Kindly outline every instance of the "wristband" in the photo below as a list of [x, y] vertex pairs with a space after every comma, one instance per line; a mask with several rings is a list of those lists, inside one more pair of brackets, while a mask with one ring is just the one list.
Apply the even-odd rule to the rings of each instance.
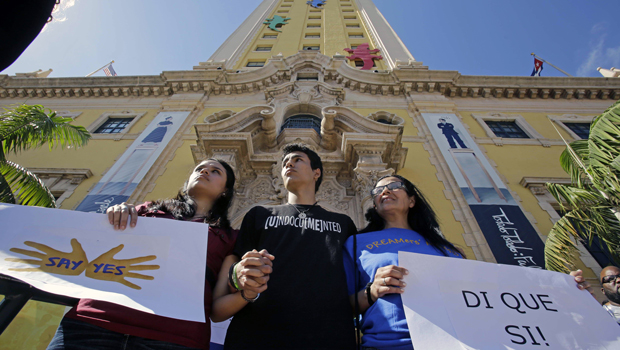
[[372, 301], [371, 290], [371, 286], [373, 282], [369, 282], [366, 286], [365, 291], [366, 293], [369, 306], [372, 306], [374, 303], [373, 299]]
[[238, 263], [239, 262], [236, 262], [232, 264], [229, 270], [228, 279], [229, 284], [238, 291], [242, 289], [239, 287], [238, 280], [236, 274], [235, 268]]
[[245, 301], [249, 303], [253, 303], [259, 298], [260, 294], [261, 293], [256, 294], [258, 295], [252, 299], [250, 299], [246, 298], [246, 297], [243, 290], [241, 290], [240, 294]]

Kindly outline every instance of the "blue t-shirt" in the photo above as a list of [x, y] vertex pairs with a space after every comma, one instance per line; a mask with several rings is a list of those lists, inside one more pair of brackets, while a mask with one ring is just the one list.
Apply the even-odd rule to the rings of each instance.
[[[357, 235], [357, 252], [353, 255], [353, 237], [349, 237], [345, 244], [344, 264], [347, 278], [348, 291], [350, 295], [363, 290], [368, 282], [372, 281], [378, 268], [390, 265], [398, 265], [398, 251], [404, 251], [425, 254], [443, 256], [443, 253], [432, 246], [418, 233], [409, 229], [392, 228], [379, 231], [366, 233]], [[413, 349], [400, 294], [388, 294], [378, 299], [365, 313], [361, 321], [362, 341], [362, 346], [398, 350]], [[459, 253], [449, 248], [445, 248], [449, 257], [462, 257]], [[355, 284], [355, 268], [353, 256], [357, 257], [358, 281], [357, 288]], [[407, 286], [412, 289], [416, 286]]]

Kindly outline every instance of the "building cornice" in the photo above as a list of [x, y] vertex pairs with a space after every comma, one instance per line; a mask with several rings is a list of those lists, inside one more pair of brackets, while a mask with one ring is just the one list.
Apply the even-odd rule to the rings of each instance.
[[209, 94], [238, 94], [264, 92], [272, 85], [290, 82], [295, 71], [310, 67], [322, 72], [324, 82], [363, 93], [390, 95], [421, 93], [437, 94], [452, 98], [561, 99], [620, 99], [620, 79], [583, 77], [520, 77], [498, 76], [465, 76], [456, 71], [434, 71], [418, 65], [401, 65], [390, 71], [363, 71], [349, 66], [342, 54], [329, 57], [318, 53], [302, 51], [290, 57], [273, 56], [264, 67], [249, 71], [235, 72], [217, 68], [188, 71], [167, 71], [157, 76], [89, 77], [63, 78], [24, 78], [0, 75], [0, 98], [33, 97], [129, 97], [168, 96], [179, 93], [202, 92]]

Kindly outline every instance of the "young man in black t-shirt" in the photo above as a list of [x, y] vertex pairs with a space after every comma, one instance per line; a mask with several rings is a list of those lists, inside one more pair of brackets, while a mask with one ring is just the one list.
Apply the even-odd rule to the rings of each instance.
[[327, 211], [316, 204], [316, 195], [322, 179], [322, 164], [319, 156], [313, 151], [302, 145], [289, 145], [284, 148], [282, 175], [288, 193], [288, 204], [268, 208], [259, 206], [253, 208], [245, 215], [233, 254], [242, 260], [232, 268], [239, 288], [250, 295], [261, 293], [255, 300], [244, 298], [249, 301], [234, 317], [228, 329], [225, 344], [225, 349], [355, 349], [355, 339], [353, 317], [348, 298], [342, 256], [342, 246], [348, 237], [356, 232], [355, 225], [348, 216]]

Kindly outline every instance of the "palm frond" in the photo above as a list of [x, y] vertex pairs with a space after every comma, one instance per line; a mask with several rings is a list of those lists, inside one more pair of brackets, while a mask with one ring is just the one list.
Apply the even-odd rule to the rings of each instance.
[[552, 183], [547, 183], [546, 186], [551, 195], [554, 197], [561, 207], [570, 209], [586, 207], [598, 204], [605, 199], [599, 192], [590, 190], [587, 188], [569, 185], [565, 185]]
[[573, 225], [570, 219], [570, 211], [555, 224], [546, 239], [544, 252], [546, 269], [566, 273], [574, 269], [574, 258], [579, 252], [576, 244], [573, 240], [578, 238], [579, 234], [577, 230]]
[[620, 100], [592, 121], [589, 139], [575, 141], [569, 144], [560, 157], [560, 162], [563, 168], [571, 177], [572, 185], [547, 184], [547, 188], [564, 210], [569, 211], [553, 227], [545, 243], [545, 256], [547, 269], [566, 272], [575, 268], [573, 263], [578, 255], [576, 242], [580, 241], [591, 244], [596, 236], [602, 241], [616, 261], [620, 261]]
[[8, 183], [2, 174], [0, 172], [0, 203], [6, 203], [15, 204], [16, 200], [12, 190]]
[[[0, 162], [0, 174], [13, 193], [17, 193], [17, 201], [23, 205], [48, 207], [52, 208], [56, 208], [55, 198], [46, 186], [37, 176], [18, 164], [10, 161]], [[14, 197], [12, 203], [16, 202]]]
[[573, 154], [577, 156], [577, 157], [586, 168], [589, 167], [589, 161], [588, 157], [589, 151], [588, 140], [577, 140], [569, 144], [573, 152], [570, 152], [568, 146], [562, 153], [560, 157], [560, 166], [570, 175], [571, 179], [574, 184], [581, 184], [586, 177], [584, 174], [584, 170], [579, 163], [575, 161]]
[[0, 140], [4, 153], [17, 152], [42, 146], [43, 144], [48, 143], [50, 149], [59, 146], [63, 147], [67, 145], [79, 147], [85, 145], [90, 138], [90, 133], [83, 127], [69, 124], [73, 119], [58, 116], [55, 112], [47, 111], [40, 105], [31, 106], [25, 105], [21, 105], [13, 109], [5, 109], [5, 113], [0, 117]]

